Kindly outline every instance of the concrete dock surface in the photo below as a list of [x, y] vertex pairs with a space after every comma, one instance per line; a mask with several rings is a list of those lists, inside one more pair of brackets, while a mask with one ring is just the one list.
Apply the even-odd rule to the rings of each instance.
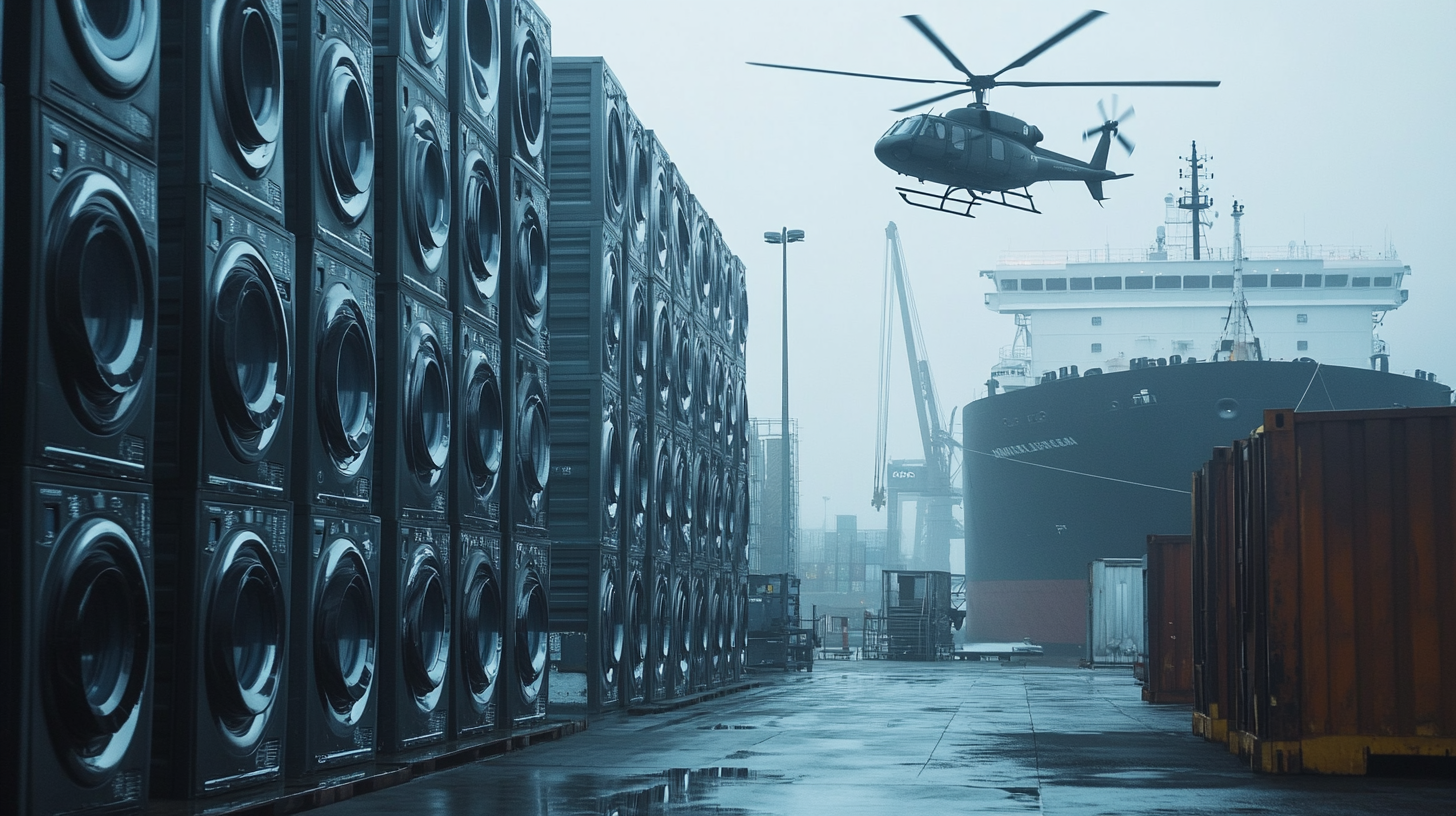
[[576, 736], [427, 777], [315, 811], [323, 816], [378, 814], [617, 814], [832, 814], [838, 816], [893, 814], [1456, 814], [1456, 779], [1435, 777], [1278, 777], [1254, 774], [1223, 749], [1190, 734], [1190, 708], [1148, 705], [1128, 672], [1047, 666], [957, 662], [921, 663], [818, 662], [815, 672], [774, 676], [768, 685], [665, 714], [647, 716], [607, 715]]

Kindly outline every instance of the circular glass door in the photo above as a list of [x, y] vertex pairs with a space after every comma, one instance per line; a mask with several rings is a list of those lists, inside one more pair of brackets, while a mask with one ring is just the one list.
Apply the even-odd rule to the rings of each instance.
[[440, 698], [449, 661], [450, 630], [448, 592], [445, 585], [441, 563], [432, 547], [420, 545], [410, 557], [402, 590], [400, 630], [403, 658], [404, 677], [417, 706], [423, 711], [433, 711]]
[[521, 700], [528, 705], [536, 705], [545, 676], [547, 657], [547, 629], [548, 621], [546, 592], [539, 576], [533, 568], [527, 567], [521, 583], [516, 605], [516, 672]]
[[550, 474], [550, 438], [549, 417], [545, 393], [537, 376], [529, 373], [523, 383], [521, 394], [518, 447], [522, 494], [530, 520], [534, 520], [541, 509], [541, 502]]
[[405, 12], [408, 20], [410, 37], [416, 53], [426, 68], [434, 65], [444, 49], [447, 20], [447, 0], [408, 0]]
[[625, 607], [626, 611], [626, 637], [625, 652], [628, 663], [627, 673], [633, 694], [641, 694], [644, 688], [649, 645], [649, 621], [646, 608], [646, 600], [641, 572], [633, 571], [628, 581]]
[[444, 354], [435, 331], [427, 322], [416, 322], [406, 342], [406, 371], [404, 387], [405, 432], [407, 460], [412, 473], [424, 485], [432, 487], [441, 479], [447, 461], [451, 439], [450, 404], [450, 384], [446, 374]]
[[649, 373], [649, 363], [651, 348], [651, 325], [647, 301], [646, 286], [639, 284], [633, 287], [629, 308], [629, 323], [627, 329], [629, 346], [630, 382], [633, 396], [646, 397], [645, 389]]
[[693, 644], [692, 621], [692, 610], [687, 581], [681, 579], [676, 582], [673, 598], [673, 627], [675, 631], [676, 671], [675, 679], [679, 682], [687, 682], [689, 678]]
[[672, 612], [670, 589], [668, 579], [659, 575], [654, 584], [652, 603], [652, 625], [655, 636], [656, 650], [652, 668], [655, 684], [661, 690], [669, 680], [668, 674], [671, 664], [671, 654], [674, 641], [673, 636], [674, 618]]
[[334, 39], [325, 44], [320, 69], [319, 107], [320, 163], [331, 191], [330, 199], [339, 218], [347, 225], [356, 225], [363, 217], [371, 200], [374, 165], [374, 115], [368, 87], [356, 56], [345, 42]]
[[156, 329], [155, 271], [146, 237], [128, 196], [109, 176], [94, 172], [77, 173], [60, 191], [51, 211], [47, 258], [52, 341], [60, 383], [79, 421], [95, 434], [113, 434], [131, 421], [139, 398], [146, 393]]
[[623, 484], [623, 464], [621, 447], [618, 442], [615, 405], [610, 405], [601, 425], [601, 444], [600, 457], [602, 464], [602, 494], [603, 522], [607, 530], [615, 531], [620, 509]]
[[404, 225], [410, 237], [416, 258], [430, 271], [436, 271], [441, 261], [451, 225], [452, 214], [449, 167], [436, 122], [423, 106], [417, 105], [410, 110], [404, 124], [401, 165], [404, 169], [401, 208], [405, 214]]
[[602, 284], [604, 288], [602, 305], [603, 317], [602, 331], [603, 365], [606, 370], [611, 370], [616, 366], [621, 351], [624, 319], [623, 298], [618, 254], [615, 247], [607, 247], [602, 260]]
[[668, 185], [666, 171], [661, 165], [654, 167], [652, 181], [652, 199], [655, 210], [655, 222], [653, 226], [655, 233], [653, 259], [654, 271], [661, 273], [666, 271], [672, 244], [673, 229], [671, 196]]
[[659, 446], [656, 457], [655, 472], [655, 479], [657, 487], [657, 518], [659, 545], [670, 547], [675, 537], [676, 531], [675, 509], [676, 493], [673, 484], [674, 475], [672, 450], [668, 441], [664, 440]]
[[148, 76], [157, 52], [159, 13], [159, 0], [56, 0], [73, 55], [97, 89], [111, 97], [121, 98], [133, 94]]
[[631, 166], [631, 195], [628, 221], [630, 225], [634, 244], [640, 246], [645, 242], [648, 236], [648, 228], [652, 198], [652, 179], [651, 164], [642, 130], [638, 127], [633, 134]]
[[211, 382], [221, 430], [233, 454], [242, 461], [253, 463], [265, 455], [280, 426], [292, 377], [292, 348], [287, 325], [287, 311], [264, 255], [251, 243], [240, 240], [228, 245], [215, 264], [210, 332]]
[[466, 363], [465, 409], [466, 459], [471, 488], [476, 499], [482, 502], [489, 501], [495, 492], [501, 464], [503, 445], [502, 406], [498, 377], [483, 351], [472, 351]]
[[477, 710], [483, 710], [492, 700], [501, 664], [503, 640], [503, 608], [500, 584], [495, 570], [484, 553], [476, 552], [467, 567], [463, 605], [461, 640], [463, 655], [462, 668], [471, 699]]
[[343, 475], [355, 475], [361, 467], [372, 440], [375, 416], [376, 371], [373, 341], [364, 313], [347, 285], [337, 282], [327, 292], [321, 311], [320, 340], [315, 364], [319, 428], [334, 465]]
[[279, 690], [283, 658], [287, 597], [278, 569], [265, 541], [254, 531], [241, 528], [219, 545], [209, 585], [206, 609], [206, 669], [208, 697], [215, 720], [223, 736], [239, 751], [251, 750], [262, 737]]
[[280, 36], [273, 18], [267, 11], [264, 0], [228, 0], [217, 5], [218, 17], [212, 20], [214, 65], [214, 101], [220, 104], [224, 139], [244, 172], [255, 178], [261, 176], [272, 163], [281, 133], [283, 114], [283, 69]]
[[517, 302], [526, 326], [533, 335], [540, 332], [544, 324], [548, 281], [548, 258], [544, 226], [541, 216], [533, 204], [527, 204], [517, 226], [515, 259], [517, 290]]
[[666, 304], [659, 304], [655, 324], [655, 385], [658, 410], [664, 414], [671, 413], [675, 399], [673, 380], [675, 375], [673, 357], [676, 348], [673, 330]]
[[147, 572], [132, 534], [110, 518], [94, 514], [71, 521], [57, 536], [40, 597], [42, 613], [40, 684], [52, 741], [67, 769], [79, 783], [90, 786], [105, 782], [128, 752], [142, 715], [141, 702], [147, 685], [152, 649], [153, 610]]
[[620, 111], [615, 104], [609, 106], [607, 119], [606, 174], [607, 200], [610, 214], [614, 217], [621, 211], [626, 199], [628, 177], [626, 135], [625, 128]]
[[495, 297], [499, 284], [499, 271], [501, 247], [501, 214], [494, 169], [484, 154], [473, 149], [466, 158], [463, 188], [465, 262], [470, 274], [470, 282], [481, 301], [489, 302]]
[[533, 29], [527, 26], [517, 36], [515, 73], [517, 113], [516, 118], [517, 134], [522, 152], [532, 158], [538, 157], [542, 152], [546, 122], [546, 105], [545, 68], [541, 46]]
[[600, 583], [600, 607], [598, 611], [600, 624], [600, 641], [599, 645], [600, 665], [599, 670], [603, 683], [609, 687], [617, 685], [624, 650], [625, 632], [622, 609], [619, 602], [615, 570], [609, 565], [603, 570]]
[[373, 688], [377, 651], [375, 593], [363, 553], [347, 538], [330, 542], [319, 558], [314, 592], [313, 627], [313, 655], [318, 689], [326, 710], [339, 723], [348, 727], [356, 724], [367, 708]]
[[642, 427], [634, 427], [627, 449], [625, 472], [625, 485], [627, 505], [629, 540], [639, 541], [646, 530], [647, 521], [646, 517], [650, 493], [650, 475], [645, 462], [645, 450]]
[[464, 38], [468, 92], [481, 113], [487, 115], [495, 112], [497, 102], [500, 71], [499, 44], [500, 30], [496, 0], [465, 0]]

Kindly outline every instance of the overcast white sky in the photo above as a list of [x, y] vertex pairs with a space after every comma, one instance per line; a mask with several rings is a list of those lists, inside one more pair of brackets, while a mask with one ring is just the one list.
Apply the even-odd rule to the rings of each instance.
[[[1289, 243], [1382, 246], [1389, 240], [1412, 269], [1410, 303], [1388, 317], [1383, 333], [1398, 370], [1427, 369], [1456, 382], [1456, 285], [1452, 195], [1456, 188], [1456, 1], [1424, 0], [1393, 2], [1099, 2], [1108, 14], [1006, 78], [1030, 80], [1220, 79], [1220, 89], [1122, 89], [1122, 106], [1135, 103], [1138, 115], [1124, 130], [1138, 145], [1131, 158], [1115, 151], [1110, 166], [1135, 178], [1108, 183], [1106, 208], [1098, 208], [1079, 182], [1033, 188], [1042, 216], [985, 208], [974, 221], [908, 208], [892, 192], [898, 178], [872, 155], [875, 140], [900, 116], [889, 109], [934, 94], [922, 86], [770, 70], [744, 65], [753, 60], [876, 73], [953, 78], [956, 72], [899, 16], [921, 13], [974, 72], [993, 73], [1092, 7], [1083, 1], [826, 0], [538, 0], [552, 20], [556, 54], [604, 56], [624, 85], [631, 105], [659, 137], [750, 272], [749, 400], [752, 416], [779, 416], [780, 249], [762, 243], [762, 232], [785, 226], [806, 230], [807, 241], [790, 249], [791, 414], [801, 423], [802, 523], [815, 527], [822, 512], [859, 514], [861, 528], [884, 526], [871, 507], [878, 320], [886, 222], [900, 225], [944, 414], [978, 395], [999, 348], [1013, 339], [1012, 321], [982, 307], [987, 285], [978, 275], [1005, 251], [1143, 247], [1163, 220], [1163, 195], [1177, 190], [1178, 158], [1194, 139], [1214, 156], [1215, 246], [1232, 243], [1227, 209], [1235, 197], [1246, 205], [1245, 244], [1254, 247]], [[1079, 132], [1096, 124], [1097, 89], [993, 89], [990, 106], [1040, 126], [1051, 150], [1090, 157]], [[890, 457], [921, 456], [902, 352], [896, 349]]]

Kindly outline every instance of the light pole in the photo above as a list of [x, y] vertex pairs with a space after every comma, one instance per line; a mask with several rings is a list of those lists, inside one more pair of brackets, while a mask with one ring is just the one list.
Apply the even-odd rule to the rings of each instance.
[[791, 504], [791, 470], [789, 424], [789, 364], [788, 331], [787, 260], [787, 244], [804, 241], [805, 235], [804, 230], [791, 230], [785, 227], [777, 232], [764, 232], [764, 238], [767, 243], [783, 245], [783, 281], [782, 327], [782, 383], [781, 387], [782, 401], [781, 421], [782, 469], [782, 527], [785, 571], [795, 570], [797, 565], [790, 563], [790, 545], [792, 533], [790, 512]]

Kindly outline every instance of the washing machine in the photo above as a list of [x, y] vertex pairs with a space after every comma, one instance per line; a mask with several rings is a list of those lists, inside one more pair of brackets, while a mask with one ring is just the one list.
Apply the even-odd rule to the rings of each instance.
[[191, 493], [158, 497], [156, 527], [157, 548], [168, 556], [158, 563], [158, 641], [169, 646], [158, 659], [154, 727], [153, 789], [160, 798], [185, 799], [281, 780], [286, 733], [288, 630], [293, 528], [289, 504]]
[[[622, 239], [616, 228], [604, 222], [566, 223], [556, 220], [551, 232], [549, 261], [552, 279], [547, 310], [551, 360], [554, 375], [576, 377], [607, 376], [618, 389], [624, 346], [625, 317]], [[558, 199], [551, 202], [554, 219]]]
[[164, 188], [160, 276], [159, 409], [156, 452], [157, 483], [287, 501], [292, 446], [295, 341], [293, 238], [263, 216], [246, 210], [203, 187]]
[[638, 553], [623, 556], [623, 612], [624, 632], [622, 672], [622, 701], [624, 705], [639, 704], [647, 698], [649, 677], [651, 671], [650, 650], [652, 636], [650, 630], [652, 623], [648, 578], [644, 554]]
[[296, 287], [298, 324], [295, 381], [293, 492], [296, 504], [339, 507], [365, 516], [370, 512], [373, 489], [373, 457], [377, 402], [375, 285], [371, 274], [320, 249], [313, 253], [300, 286]]
[[298, 508], [295, 517], [293, 588], [290, 623], [288, 738], [285, 745], [285, 772], [293, 780], [313, 780], [354, 773], [349, 767], [372, 759], [376, 752], [379, 654], [380, 521], [375, 517], [345, 514], [330, 508]]
[[640, 556], [647, 553], [650, 519], [653, 470], [651, 445], [646, 417], [630, 409], [626, 414], [626, 434], [622, 456], [623, 467], [622, 514], [622, 550]]
[[82, 474], [34, 468], [22, 470], [14, 484], [16, 504], [9, 515], [4, 582], [9, 611], [16, 616], [8, 623], [11, 667], [5, 680], [6, 753], [17, 752], [0, 767], [0, 809], [17, 813], [67, 813], [92, 810], [141, 808], [148, 796], [152, 711], [155, 613], [153, 585], [152, 496], [146, 486]]
[[510, 120], [512, 159], [528, 169], [536, 179], [544, 182], [547, 177], [547, 135], [550, 115], [552, 79], [551, 24], [541, 8], [531, 0], [513, 0], [501, 14], [505, 17], [510, 44], [510, 66], [502, 81], [503, 112]]
[[654, 435], [651, 499], [651, 533], [647, 548], [655, 561], [665, 565], [671, 562], [678, 528], [677, 517], [677, 490], [674, 482], [676, 457], [672, 434], [659, 428]]
[[456, 325], [458, 331], [455, 349], [456, 403], [454, 414], [457, 429], [458, 449], [453, 461], [451, 518], [460, 524], [500, 531], [500, 490], [503, 455], [504, 407], [502, 391], [500, 349], [498, 338], [492, 328], [469, 317], [457, 314]]
[[679, 308], [677, 323], [674, 328], [675, 348], [672, 356], [674, 392], [674, 421], [680, 430], [688, 435], [692, 435], [699, 396], [696, 392], [699, 378], [696, 374], [695, 358], [696, 328], [686, 308]]
[[551, 60], [550, 117], [550, 138], [546, 144], [548, 181], [553, 191], [553, 218], [559, 221], [606, 224], [623, 230], [630, 198], [629, 138], [625, 92], [603, 57], [556, 57]]
[[168, 102], [177, 106], [177, 113], [159, 118], [162, 184], [186, 187], [209, 186], [236, 204], [280, 224], [284, 218], [285, 162], [282, 149], [284, 129], [284, 77], [281, 5], [267, 0], [194, 0], [184, 3], [166, 3], [161, 24], [161, 73]]
[[551, 461], [552, 449], [550, 410], [551, 403], [546, 362], [525, 351], [518, 351], [515, 363], [514, 411], [512, 417], [515, 433], [508, 440], [514, 471], [511, 478], [512, 520], [516, 533], [544, 537], [548, 520], [545, 505], [546, 490], [552, 471]]
[[[99, 3], [82, 0], [11, 0], [6, 9], [14, 52], [5, 81], [12, 92], [47, 102], [97, 130], [101, 135], [148, 161], [155, 161], [157, 153], [160, 0]], [[28, 42], [19, 41], [28, 32]]]
[[423, 519], [442, 524], [447, 518], [454, 425], [452, 421], [454, 380], [452, 373], [454, 331], [453, 316], [442, 306], [412, 287], [382, 289], [379, 294], [379, 419], [380, 443], [376, 457], [374, 506], [383, 518]]
[[673, 288], [674, 297], [684, 310], [691, 310], [693, 306], [695, 235], [694, 225], [695, 201], [677, 166], [673, 163], [668, 170], [672, 192], [670, 217], [672, 241], [671, 266], [669, 280]]
[[[497, 143], [488, 131], [469, 117], [457, 113], [456, 155], [461, 157], [452, 177], [455, 187], [454, 209], [456, 213], [448, 244], [448, 252], [455, 259], [456, 279], [452, 281], [452, 308], [458, 314], [469, 315], [486, 323], [499, 338], [500, 283], [502, 252], [502, 206], [505, 200], [500, 193]], [[471, 7], [490, 4], [494, 0], [471, 0], [460, 5]]]
[[668, 697], [682, 697], [692, 692], [692, 663], [694, 648], [694, 614], [692, 590], [692, 576], [690, 570], [674, 566], [671, 575], [671, 629], [672, 641], [670, 663]]
[[670, 565], [651, 557], [648, 561], [648, 586], [650, 590], [648, 636], [647, 696], [650, 701], [659, 701], [670, 697], [674, 688], [673, 677], [675, 670], [673, 653], [674, 649], [674, 629], [672, 569]]
[[654, 282], [670, 286], [672, 282], [671, 268], [674, 238], [673, 207], [672, 162], [653, 130], [648, 130], [644, 132], [650, 176], [650, 204], [648, 224], [647, 265]]
[[505, 33], [498, 0], [459, 0], [449, 4], [451, 37], [449, 78], [451, 109], [461, 117], [470, 119], [483, 130], [493, 144], [499, 144], [502, 43]]
[[709, 687], [709, 662], [712, 638], [712, 605], [710, 581], [708, 571], [695, 566], [691, 574], [690, 596], [692, 609], [692, 625], [690, 659], [690, 680], [693, 691], [703, 691]]
[[650, 288], [652, 303], [652, 325], [651, 390], [650, 413], [655, 423], [665, 427], [672, 427], [677, 398], [675, 383], [676, 372], [675, 357], [677, 348], [676, 327], [673, 321], [673, 311], [669, 286], [654, 281]]
[[[451, 299], [451, 274], [448, 247], [454, 212], [451, 178], [454, 163], [452, 118], [442, 91], [406, 60], [395, 58], [375, 59], [376, 103], [376, 226], [375, 266], [382, 286], [407, 286], [447, 308]], [[441, 3], [422, 0], [400, 0], [405, 3], [439, 7]]]
[[621, 386], [631, 408], [646, 412], [652, 383], [652, 371], [651, 366], [653, 339], [653, 324], [649, 289], [650, 283], [646, 270], [635, 262], [630, 262], [625, 300], [626, 307]]
[[517, 536], [510, 542], [510, 623], [508, 676], [510, 680], [508, 707], [511, 727], [528, 726], [545, 720], [549, 696], [548, 651], [550, 631], [549, 608], [551, 544], [545, 539]]
[[483, 736], [500, 727], [501, 684], [504, 659], [506, 611], [499, 533], [481, 528], [461, 526], [456, 530], [454, 554], [453, 637], [455, 671], [451, 672], [450, 736], [460, 741]]
[[624, 100], [623, 106], [627, 146], [627, 205], [622, 228], [626, 242], [628, 261], [640, 267], [645, 274], [651, 262], [651, 250], [650, 229], [652, 213], [653, 175], [652, 149], [647, 132], [639, 117]]
[[14, 434], [6, 448], [10, 461], [134, 480], [151, 480], [153, 461], [158, 317], [156, 175], [152, 165], [134, 159], [118, 145], [46, 104], [31, 101], [12, 106], [10, 127], [8, 200], [31, 205], [11, 215], [8, 248], [6, 346], [11, 384], [20, 384], [0, 408], [7, 434]]
[[427, 78], [434, 94], [444, 98], [449, 92], [450, 60], [446, 50], [452, 40], [449, 3], [438, 0], [372, 0], [374, 55], [398, 58], [408, 63], [414, 71]]
[[617, 550], [621, 545], [624, 481], [620, 399], [612, 382], [603, 376], [572, 377], [558, 376], [553, 364], [549, 407], [552, 433], [552, 477], [546, 501], [546, 518], [554, 544]]
[[448, 679], [452, 650], [451, 530], [448, 526], [388, 520], [383, 523], [384, 544], [381, 560], [380, 651], [380, 681], [379, 750], [394, 754], [446, 740], [451, 700]]
[[510, 318], [502, 317], [503, 337], [510, 337], [518, 347], [529, 349], [542, 358], [549, 359], [550, 352], [547, 316], [548, 299], [549, 261], [547, 212], [548, 194], [545, 183], [532, 177], [520, 163], [512, 162], [508, 169], [502, 169], [509, 174], [510, 187], [508, 192], [509, 228], [503, 259], [507, 268], [512, 270], [506, 287], [509, 296], [503, 299], [503, 307], [511, 312]]
[[287, 161], [289, 168], [287, 224], [303, 246], [310, 247], [315, 240], [327, 246], [351, 263], [371, 265], [376, 237], [373, 210], [376, 150], [370, 6], [363, 2], [334, 3], [327, 0], [290, 0], [283, 5], [285, 82]]
[[552, 651], [549, 710], [553, 712], [581, 712], [596, 714], [618, 707], [621, 702], [623, 657], [626, 637], [623, 605], [621, 561], [618, 554], [599, 547], [566, 545], [552, 541], [549, 607]]

